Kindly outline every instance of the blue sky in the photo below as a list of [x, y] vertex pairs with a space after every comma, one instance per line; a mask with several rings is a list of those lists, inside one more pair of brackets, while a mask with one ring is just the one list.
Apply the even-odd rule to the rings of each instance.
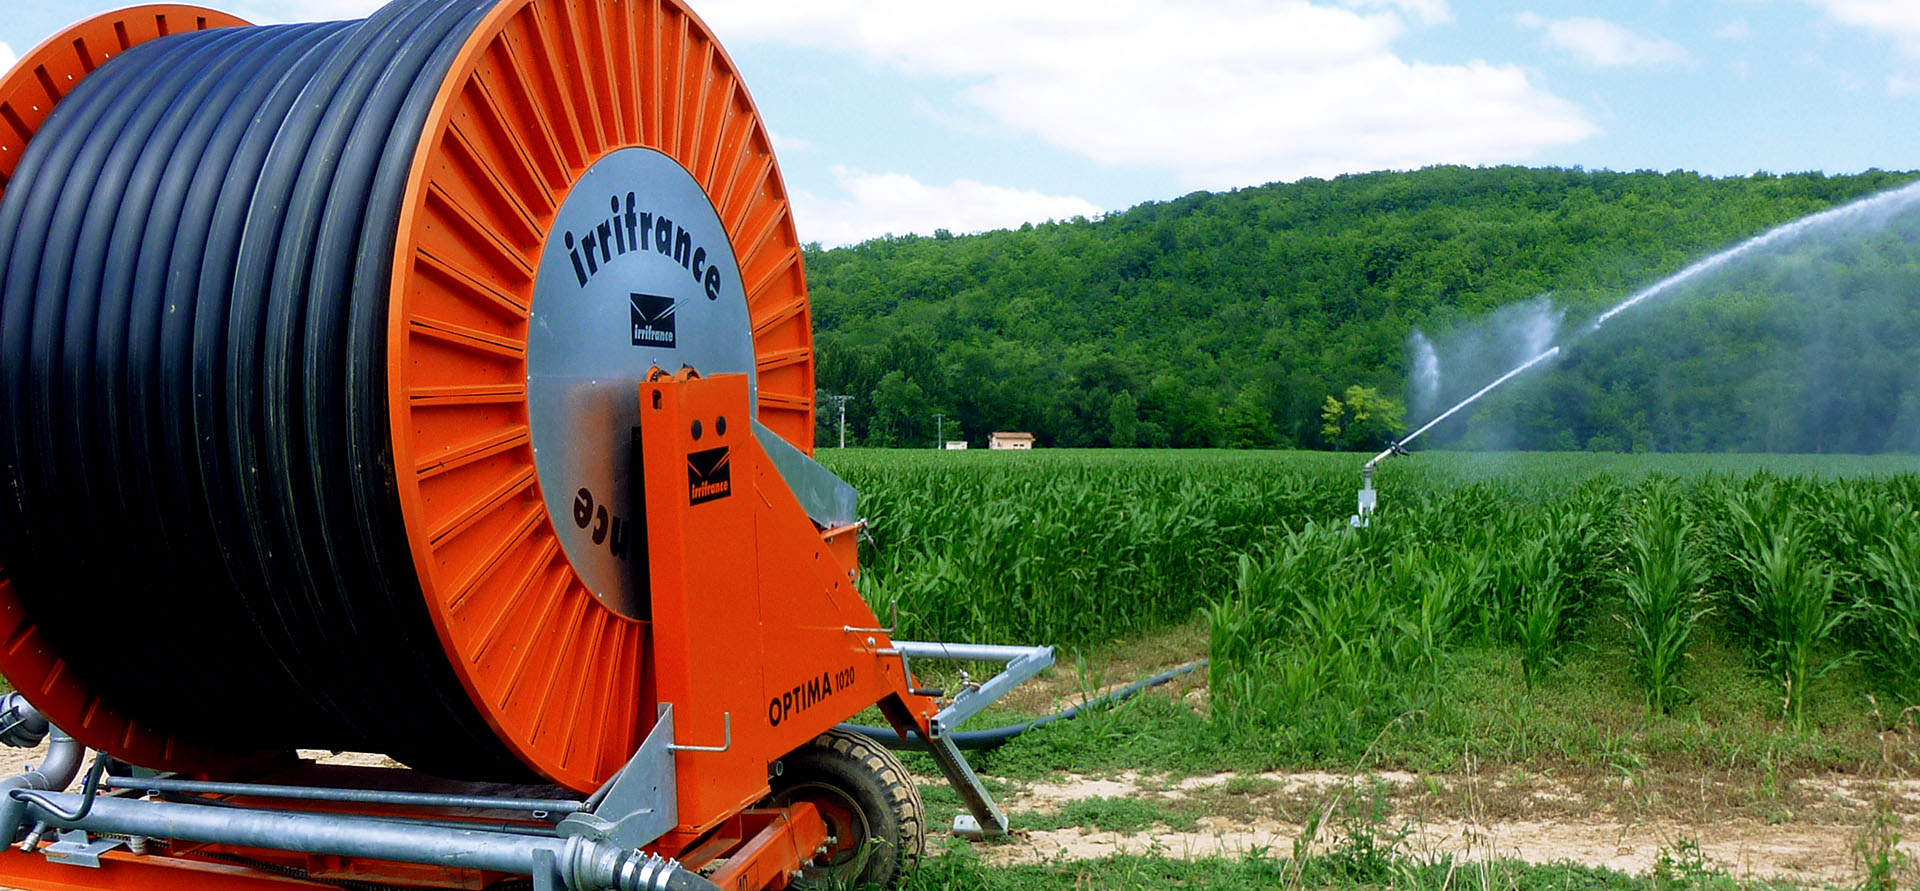
[[[1552, 165], [1618, 169], [1688, 169], [1710, 174], [1920, 168], [1920, 0], [1614, 0], [1610, 2], [1431, 0], [810, 0], [689, 0], [735, 58], [773, 132], [803, 239], [841, 244], [889, 233], [969, 232], [1116, 210], [1189, 192], [1440, 163]], [[110, 0], [6, 0], [10, 13], [0, 20], [0, 63], [66, 25], [123, 3]], [[202, 0], [260, 22], [359, 17], [378, 5], [375, 0]]]

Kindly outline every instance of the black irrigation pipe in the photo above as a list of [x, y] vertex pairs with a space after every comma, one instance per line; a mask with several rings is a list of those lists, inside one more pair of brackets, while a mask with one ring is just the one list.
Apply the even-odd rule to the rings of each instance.
[[[1027, 722], [974, 731], [960, 731], [949, 735], [957, 747], [964, 750], [978, 750], [995, 748], [1034, 728], [1075, 718], [1088, 709], [1117, 704], [1153, 687], [1165, 684], [1208, 665], [1210, 660], [1203, 659], [1196, 662], [1169, 670], [1051, 714]], [[904, 740], [892, 727], [876, 727], [842, 723], [837, 729], [861, 734], [894, 751], [926, 751], [929, 744], [919, 735], [910, 731]]]
[[154, 39], [107, 60], [57, 104], [26, 150], [0, 201], [0, 558], [30, 613], [87, 687], [146, 726], [239, 748], [331, 748], [386, 752], [445, 775], [524, 780], [527, 771], [488, 727], [447, 663], [420, 594], [396, 494], [385, 393], [387, 301], [403, 196], [425, 121], [459, 51], [497, 0], [398, 0], [363, 21], [204, 30]]

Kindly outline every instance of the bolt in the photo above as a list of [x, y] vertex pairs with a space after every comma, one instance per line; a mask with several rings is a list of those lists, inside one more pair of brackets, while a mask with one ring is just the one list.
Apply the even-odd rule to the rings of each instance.
[[33, 852], [50, 827], [44, 822], [38, 822], [25, 838], [20, 846], [20, 850], [24, 853], [29, 853]]

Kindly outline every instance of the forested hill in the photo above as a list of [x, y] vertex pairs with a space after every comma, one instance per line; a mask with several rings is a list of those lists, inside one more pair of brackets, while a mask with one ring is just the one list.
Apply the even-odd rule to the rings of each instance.
[[[990, 430], [1031, 430], [1045, 446], [1329, 446], [1320, 417], [1324, 401], [1360, 384], [1400, 398], [1407, 376], [1407, 339], [1412, 329], [1441, 330], [1509, 303], [1548, 293], [1578, 319], [1707, 254], [1792, 219], [1915, 179], [1916, 173], [1758, 175], [1744, 178], [1553, 169], [1439, 167], [1190, 195], [1109, 215], [968, 236], [894, 237], [806, 254], [822, 393], [847, 394], [848, 444], [931, 446], [941, 414], [947, 439], [968, 438], [978, 448]], [[823, 405], [819, 441], [833, 442], [837, 414]]]

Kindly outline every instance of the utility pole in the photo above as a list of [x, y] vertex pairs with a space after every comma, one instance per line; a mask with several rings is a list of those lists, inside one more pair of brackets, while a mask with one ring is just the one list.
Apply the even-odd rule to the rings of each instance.
[[854, 397], [850, 395], [841, 395], [823, 394], [823, 398], [832, 402], [836, 405], [839, 416], [839, 448], [845, 449], [845, 434], [846, 430], [845, 409], [846, 403]]
[[935, 448], [940, 449], [944, 448], [944, 415], [936, 412], [936, 422], [937, 426], [936, 443]]

